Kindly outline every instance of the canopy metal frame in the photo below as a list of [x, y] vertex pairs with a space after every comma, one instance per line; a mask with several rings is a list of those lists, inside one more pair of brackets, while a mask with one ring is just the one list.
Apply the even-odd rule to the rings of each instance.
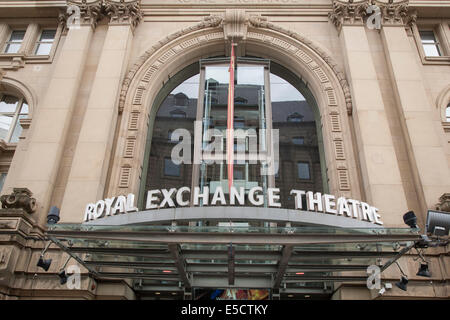
[[[135, 290], [140, 292], [159, 291], [183, 291], [195, 288], [224, 288], [269, 289], [286, 293], [317, 291], [324, 293], [329, 292], [334, 282], [366, 282], [367, 278], [364, 274], [370, 264], [377, 264], [383, 272], [412, 248], [421, 238], [417, 231], [412, 229], [395, 229], [401, 232], [391, 232], [387, 229], [376, 229], [359, 232], [337, 228], [338, 232], [314, 232], [312, 228], [299, 229], [295, 232], [270, 231], [264, 232], [236, 232], [231, 228], [211, 232], [187, 231], [171, 226], [166, 231], [141, 228], [130, 230], [130, 226], [108, 228], [104, 226], [97, 228], [80, 225], [80, 228], [61, 224], [50, 227], [46, 234], [49, 239], [87, 269], [94, 278], [103, 280], [126, 279], [136, 280]], [[363, 250], [368, 245], [381, 244], [392, 244], [392, 250]], [[351, 244], [359, 250], [342, 250], [342, 246]], [[316, 246], [329, 246], [328, 250], [319, 250]], [[362, 258], [365, 263], [349, 263]], [[122, 243], [127, 246], [108, 245]], [[315, 285], [308, 289], [309, 284]], [[99, 241], [104, 245], [98, 245]]]

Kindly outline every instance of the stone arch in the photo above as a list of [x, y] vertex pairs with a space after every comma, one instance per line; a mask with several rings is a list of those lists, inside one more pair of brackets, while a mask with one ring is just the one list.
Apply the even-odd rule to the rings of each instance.
[[0, 80], [0, 85], [3, 85], [10, 88], [17, 94], [19, 94], [24, 97], [28, 104], [29, 108], [29, 118], [31, 118], [33, 113], [34, 108], [37, 104], [37, 98], [34, 92], [30, 90], [28, 86], [22, 82], [13, 78], [5, 76]]
[[447, 108], [450, 104], [450, 85], [447, 85], [441, 92], [437, 98], [436, 102], [436, 106], [439, 112], [440, 117], [442, 122], [446, 122], [446, 110]]
[[[319, 109], [324, 135], [324, 144], [330, 191], [337, 195], [360, 198], [360, 190], [353, 149], [349, 120], [346, 114], [351, 114], [352, 104], [348, 83], [331, 56], [311, 41], [296, 33], [270, 23], [258, 16], [247, 18], [245, 32], [240, 42], [246, 49], [246, 54], [270, 59], [281, 65], [287, 66], [301, 79], [305, 82], [315, 97]], [[144, 150], [147, 136], [148, 118], [152, 102], [165, 82], [179, 71], [202, 58], [223, 55], [227, 47], [227, 32], [222, 23], [222, 17], [212, 16], [206, 18], [198, 24], [170, 35], [142, 55], [129, 71], [124, 80], [119, 102], [120, 126], [108, 193], [115, 194], [130, 192], [138, 193], [140, 176], [142, 172], [143, 153], [137, 154], [134, 150]]]

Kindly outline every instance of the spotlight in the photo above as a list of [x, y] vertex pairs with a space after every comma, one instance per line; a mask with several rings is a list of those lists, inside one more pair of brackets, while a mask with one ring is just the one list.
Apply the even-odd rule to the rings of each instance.
[[58, 276], [60, 279], [60, 284], [63, 285], [66, 283], [68, 278], [65, 272], [65, 270], [62, 270], [59, 274], [58, 272]]
[[431, 277], [431, 274], [428, 269], [428, 264], [421, 263], [420, 266], [419, 271], [417, 273], [418, 276], [427, 277]]
[[52, 260], [53, 259], [43, 259], [43, 256], [40, 256], [39, 260], [37, 264], [37, 266], [42, 268], [46, 271], [48, 271], [49, 268], [51, 264]]
[[426, 226], [426, 233], [430, 233], [439, 236], [445, 236], [449, 235], [450, 227], [450, 213], [446, 212], [432, 210], [428, 210]]
[[60, 215], [60, 211], [58, 207], [54, 206], [52, 206], [47, 216], [47, 223], [50, 224], [55, 224], [60, 220], [59, 213]]
[[418, 228], [417, 223], [417, 218], [413, 211], [408, 211], [410, 212], [405, 213], [403, 217], [404, 223], [411, 227], [412, 228]]
[[408, 279], [404, 276], [402, 276], [400, 281], [394, 284], [397, 286], [397, 287], [404, 291], [408, 291], [407, 290]]

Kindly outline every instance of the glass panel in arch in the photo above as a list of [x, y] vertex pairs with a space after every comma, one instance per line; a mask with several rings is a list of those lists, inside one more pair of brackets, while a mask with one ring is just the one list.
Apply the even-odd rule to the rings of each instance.
[[[237, 188], [244, 187], [246, 192], [253, 187], [260, 186], [265, 190], [267, 186], [266, 176], [261, 176], [259, 161], [249, 161], [250, 156], [256, 159], [259, 143], [259, 131], [266, 128], [266, 120], [264, 65], [244, 64], [238, 63], [235, 75], [234, 118], [235, 141], [234, 146], [234, 176], [233, 185]], [[212, 195], [218, 186], [222, 187], [224, 193], [228, 193], [228, 176], [226, 158], [226, 136], [228, 108], [229, 65], [205, 65], [205, 89], [203, 119], [203, 151], [207, 151], [207, 145], [212, 142], [221, 149], [216, 148], [223, 156], [222, 161], [208, 162], [204, 161], [200, 166], [200, 188], [208, 186]], [[208, 135], [207, 129], [215, 129], [217, 134], [213, 136]]]
[[279, 129], [279, 171], [275, 178], [275, 184], [280, 190], [282, 207], [294, 209], [294, 198], [290, 195], [290, 191], [294, 189], [317, 192], [323, 192], [323, 184], [320, 160], [320, 156], [317, 132], [317, 127], [312, 107], [308, 103], [303, 95], [293, 86], [288, 82], [280, 77], [270, 73], [271, 98], [273, 129]]
[[153, 127], [152, 140], [150, 151], [146, 181], [145, 190], [179, 188], [182, 186], [191, 186], [192, 176], [192, 165], [183, 163], [177, 165], [172, 162], [171, 155], [172, 150], [177, 142], [172, 142], [170, 138], [175, 130], [180, 129], [184, 129], [189, 131], [191, 136], [191, 155], [193, 154], [194, 134], [194, 121], [196, 120], [199, 80], [198, 74], [179, 84], [162, 102], [156, 114]]

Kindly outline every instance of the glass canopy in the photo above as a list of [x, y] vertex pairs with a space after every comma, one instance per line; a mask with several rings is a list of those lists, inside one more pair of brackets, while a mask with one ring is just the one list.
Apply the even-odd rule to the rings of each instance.
[[86, 267], [93, 277], [100, 279], [126, 279], [133, 280], [135, 291], [145, 295], [151, 292], [170, 292], [174, 294], [195, 288], [209, 289], [222, 288], [266, 289], [287, 293], [294, 292], [311, 292], [330, 293], [335, 282], [365, 282], [367, 278], [367, 266], [376, 265], [383, 271], [409, 250], [420, 237], [417, 229], [402, 228], [392, 229], [368, 228], [358, 229], [323, 227], [298, 227], [294, 228], [274, 227], [205, 227], [140, 225], [114, 226], [93, 226], [73, 224], [48, 225], [48, 238]]

